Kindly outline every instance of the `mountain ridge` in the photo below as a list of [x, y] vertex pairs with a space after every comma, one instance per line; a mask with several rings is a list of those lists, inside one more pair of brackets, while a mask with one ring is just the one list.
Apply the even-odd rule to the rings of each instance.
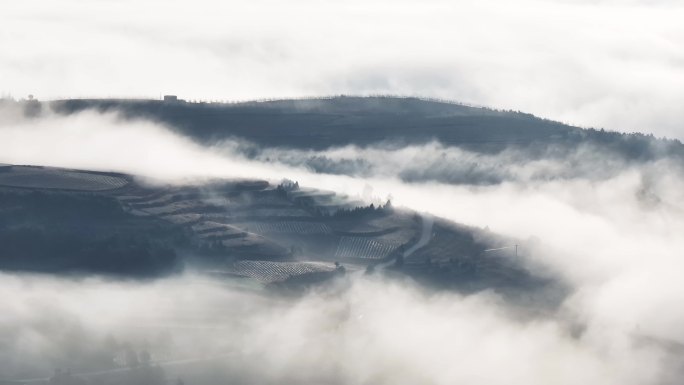
[[342, 96], [327, 98], [289, 99], [227, 103], [195, 103], [179, 101], [104, 99], [72, 99], [47, 102], [50, 108], [59, 114], [67, 115], [87, 110], [118, 113], [126, 119], [148, 119], [163, 123], [203, 144], [229, 139], [243, 139], [266, 147], [288, 147], [302, 149], [321, 149], [351, 145], [363, 146], [382, 145], [399, 146], [437, 141], [446, 145], [463, 147], [480, 152], [498, 152], [511, 145], [519, 147], [547, 145], [575, 146], [588, 143], [611, 147], [613, 151], [631, 158], [657, 158], [660, 153], [684, 155], [684, 146], [678, 139], [657, 139], [650, 134], [631, 133], [581, 128], [519, 112], [468, 106], [459, 103], [407, 97], [371, 97]]

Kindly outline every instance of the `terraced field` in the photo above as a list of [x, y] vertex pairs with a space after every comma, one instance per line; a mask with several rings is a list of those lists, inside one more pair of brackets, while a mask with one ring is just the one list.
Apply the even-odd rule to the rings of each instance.
[[207, 205], [204, 201], [200, 200], [187, 200], [183, 201], [178, 201], [171, 203], [163, 205], [151, 207], [148, 207], [137, 209], [154, 215], [166, 215], [175, 214], [181, 212], [200, 212], [204, 210], [213, 208], [215, 206]]
[[[174, 214], [161, 216], [161, 218], [169, 222], [179, 225], [188, 225], [188, 224], [200, 221], [203, 215], [196, 213], [182, 213], [180, 214]], [[135, 212], [132, 211], [133, 214], [140, 215]]]
[[399, 244], [383, 241], [381, 241], [366, 237], [345, 237], [340, 238], [334, 257], [342, 258], [383, 259], [397, 248]]
[[102, 191], [115, 189], [123, 187], [128, 184], [128, 180], [122, 177], [106, 174], [82, 172], [38, 167], [14, 166], [0, 173], [0, 186], [26, 188], [50, 189], [92, 191]]
[[287, 221], [280, 222], [274, 222], [254, 223], [240, 227], [249, 227], [254, 232], [263, 234], [272, 233], [299, 234], [327, 234], [331, 232], [331, 229], [324, 223], [307, 222]]
[[219, 223], [211, 221], [205, 221], [197, 223], [191, 226], [191, 228], [195, 233], [200, 234], [211, 233], [219, 231], [234, 232], [242, 232], [241, 229], [234, 226], [222, 223]]
[[247, 208], [231, 211], [235, 216], [244, 217], [311, 217], [311, 214], [304, 210], [297, 208], [261, 208], [247, 207]]
[[241, 238], [247, 236], [247, 233], [241, 229], [237, 227], [225, 224], [213, 222], [201, 222], [190, 227], [200, 239], [210, 239], [214, 240], [219, 239]]
[[252, 278], [260, 282], [269, 283], [282, 281], [292, 277], [310, 273], [325, 272], [330, 272], [334, 270], [335, 266], [329, 263], [317, 262], [281, 262], [259, 261], [238, 261], [232, 267], [230, 272], [239, 275]]

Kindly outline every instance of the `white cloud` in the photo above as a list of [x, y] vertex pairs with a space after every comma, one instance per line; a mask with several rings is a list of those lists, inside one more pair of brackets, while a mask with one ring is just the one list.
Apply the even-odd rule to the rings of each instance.
[[407, 283], [401, 284], [360, 277], [328, 291], [310, 293], [296, 299], [274, 298], [189, 275], [150, 283], [112, 283], [92, 279], [72, 282], [68, 280], [26, 276], [1, 276], [0, 297], [5, 307], [0, 324], [0, 331], [7, 337], [0, 341], [0, 371], [17, 379], [16, 373], [49, 373], [52, 366], [63, 363], [78, 364], [88, 359], [85, 353], [110, 352], [115, 344], [107, 344], [107, 336], [136, 350], [147, 349], [155, 355], [173, 360], [212, 358], [207, 366], [165, 366], [172, 378], [181, 373], [188, 383], [249, 383], [416, 384], [450, 384], [464, 382], [475, 384], [564, 384], [590, 383], [613, 384], [654, 384], [659, 382], [667, 365], [661, 360], [663, 352], [655, 346], [629, 346], [629, 338], [615, 334], [607, 325], [600, 325], [600, 335], [572, 336], [564, 318], [515, 319], [498, 299], [488, 293], [467, 297], [451, 294], [424, 293]]

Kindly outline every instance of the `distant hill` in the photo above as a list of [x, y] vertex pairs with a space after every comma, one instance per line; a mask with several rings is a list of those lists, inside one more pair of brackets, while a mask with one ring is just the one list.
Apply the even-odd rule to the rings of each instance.
[[89, 109], [101, 111], [118, 111], [126, 118], [145, 118], [164, 123], [202, 143], [210, 143], [230, 138], [244, 139], [261, 146], [319, 150], [330, 147], [349, 145], [367, 146], [381, 143], [397, 146], [435, 141], [480, 152], [497, 152], [510, 147], [526, 148], [538, 152], [549, 146], [571, 149], [583, 144], [597, 145], [629, 159], [646, 160], [660, 157], [684, 154], [684, 147], [679, 141], [658, 139], [642, 134], [627, 134], [591, 129], [583, 129], [536, 117], [530, 114], [510, 111], [501, 111], [441, 101], [396, 97], [355, 97], [342, 96], [331, 98], [244, 102], [242, 103], [204, 103], [166, 102], [154, 100], [125, 100], [87, 99], [54, 101], [50, 103], [52, 109], [65, 115]]

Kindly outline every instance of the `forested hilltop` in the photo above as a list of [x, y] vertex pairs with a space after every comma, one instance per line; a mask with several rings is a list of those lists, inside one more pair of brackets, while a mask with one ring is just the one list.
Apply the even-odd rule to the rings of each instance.
[[202, 143], [210, 143], [231, 138], [239, 138], [263, 147], [281, 147], [316, 150], [347, 145], [368, 146], [377, 145], [400, 146], [437, 141], [447, 146], [456, 146], [481, 153], [495, 153], [512, 148], [529, 150], [531, 155], [547, 156], [545, 149], [552, 148], [556, 151], [570, 151], [582, 145], [596, 146], [626, 159], [643, 161], [668, 156], [682, 157], [684, 146], [677, 140], [657, 139], [652, 136], [638, 133], [627, 134], [595, 129], [584, 129], [514, 111], [502, 111], [442, 101], [405, 97], [358, 97], [340, 96], [327, 98], [222, 103], [146, 100], [81, 99], [53, 101], [49, 103], [51, 109], [61, 114], [70, 114], [90, 109], [119, 113], [127, 119], [142, 118], [161, 122]]

